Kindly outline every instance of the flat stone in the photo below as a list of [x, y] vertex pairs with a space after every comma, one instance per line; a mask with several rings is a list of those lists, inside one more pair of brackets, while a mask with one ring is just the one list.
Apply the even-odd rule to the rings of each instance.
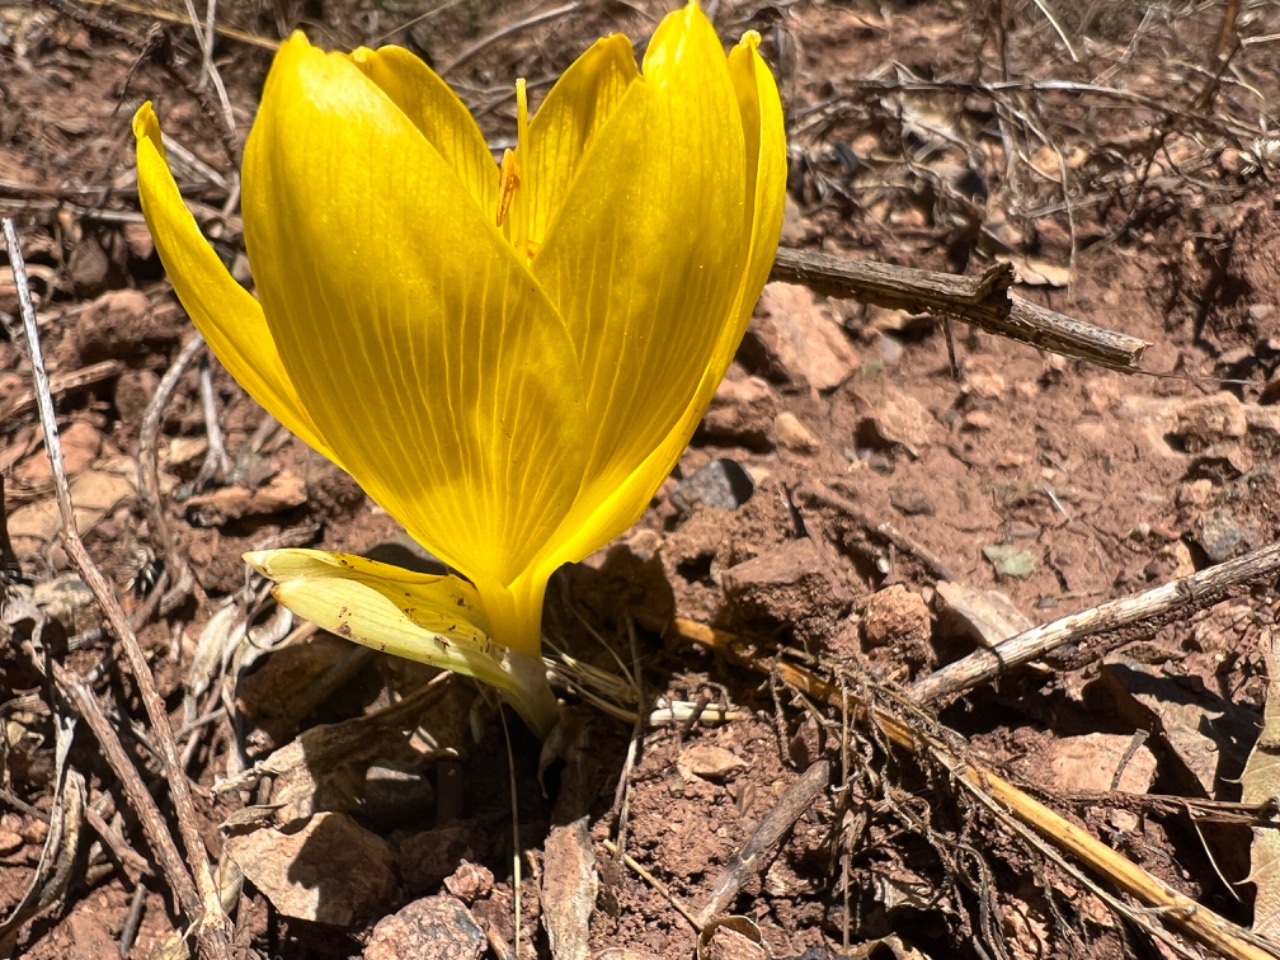
[[743, 347], [742, 355], [747, 366], [776, 381], [809, 386], [819, 391], [835, 389], [857, 369], [858, 359], [841, 325], [807, 287], [778, 282], [766, 285]]
[[324, 812], [314, 815], [300, 825], [295, 822], [283, 828], [268, 828], [226, 838], [224, 852], [240, 865], [245, 875], [281, 914], [287, 916], [347, 929], [385, 908], [397, 891], [396, 854], [384, 840], [360, 826], [353, 818], [345, 814]]

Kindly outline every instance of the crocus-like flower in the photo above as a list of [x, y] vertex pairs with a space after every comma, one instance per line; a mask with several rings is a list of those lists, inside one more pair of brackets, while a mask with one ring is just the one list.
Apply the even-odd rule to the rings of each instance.
[[326, 54], [297, 33], [281, 46], [269, 74], [242, 168], [244, 235], [258, 299], [237, 284], [201, 236], [168, 170], [157, 120], [149, 103], [134, 117], [142, 209], [178, 297], [225, 367], [258, 402], [303, 440], [344, 469], [424, 547], [463, 577], [421, 575], [353, 556], [295, 549], [249, 553], [247, 562], [275, 582], [280, 603], [352, 641], [463, 672], [495, 685], [535, 729], [545, 734], [557, 715], [540, 657], [542, 603], [549, 575], [610, 541], [638, 518], [690, 439], [735, 351], [772, 264], [781, 226], [786, 162], [782, 114], [776, 87], [750, 32], [727, 56], [706, 16], [692, 3], [662, 20], [638, 72], [631, 44], [623, 35], [599, 40], [566, 71], [529, 120], [523, 84], [517, 84], [518, 142], [498, 165], [465, 106], [423, 62], [399, 47]]

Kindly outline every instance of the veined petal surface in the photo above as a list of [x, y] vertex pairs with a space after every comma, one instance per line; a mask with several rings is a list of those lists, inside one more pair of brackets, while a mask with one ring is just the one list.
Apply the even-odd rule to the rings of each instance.
[[351, 61], [394, 102], [457, 175], [482, 211], [495, 211], [498, 170], [484, 137], [471, 114], [445, 82], [421, 60], [402, 47], [387, 46], [374, 51], [363, 47], [350, 54]]
[[553, 570], [562, 563], [578, 561], [625, 531], [637, 520], [690, 441], [738, 347], [772, 265], [780, 236], [787, 170], [784, 117], [774, 78], [757, 51], [758, 37], [750, 33], [730, 53], [729, 64], [740, 109], [746, 157], [748, 201], [743, 213], [750, 240], [744, 267], [739, 272], [740, 283], [731, 306], [720, 318], [719, 336], [697, 388], [674, 427], [632, 473], [594, 501], [584, 496], [565, 522], [551, 552], [541, 561], [543, 570]]
[[642, 80], [630, 84], [609, 120], [593, 137], [569, 191], [533, 264], [534, 274], [567, 323], [582, 365], [589, 422], [585, 439], [588, 452], [583, 499], [599, 502], [627, 477], [669, 433], [692, 399], [737, 292], [743, 256], [744, 161], [742, 128], [733, 84], [719, 39], [701, 11], [692, 5], [665, 18], [649, 49]]
[[142, 209], [159, 255], [179, 299], [215, 355], [246, 391], [264, 408], [316, 450], [336, 460], [311, 421], [281, 363], [277, 349], [258, 300], [236, 282], [200, 232], [194, 218], [186, 208], [166, 161], [160, 127], [150, 101], [136, 112], [132, 125], [137, 144], [138, 188]]
[[592, 139], [606, 125], [638, 74], [633, 47], [625, 36], [616, 35], [597, 41], [561, 75], [531, 120], [528, 143], [520, 143], [517, 155], [521, 179], [513, 215], [512, 234], [530, 239], [536, 251], [549, 231], [552, 220], [561, 209]]
[[513, 581], [563, 518], [575, 498], [581, 474], [582, 387], [572, 340], [554, 307], [440, 154], [389, 97], [346, 57], [315, 50], [298, 35], [283, 44], [268, 77], [260, 113], [247, 144], [244, 174], [244, 212], [249, 256], [272, 334], [303, 403], [344, 466], [364, 489], [434, 554], [481, 585]]

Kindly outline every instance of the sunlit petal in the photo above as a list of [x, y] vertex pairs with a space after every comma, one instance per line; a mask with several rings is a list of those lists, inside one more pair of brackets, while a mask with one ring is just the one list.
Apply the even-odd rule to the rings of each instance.
[[478, 582], [511, 582], [570, 509], [581, 475], [582, 391], [573, 346], [556, 311], [442, 158], [399, 108], [344, 56], [321, 53], [296, 36], [282, 46], [269, 76], [258, 120], [247, 144], [244, 174], [244, 211], [250, 260], [273, 336], [305, 406], [345, 466], [365, 490], [438, 557]]
[[195, 220], [185, 206], [167, 164], [158, 121], [149, 101], [138, 110], [132, 124], [137, 143], [138, 187], [142, 209], [160, 257], [181, 303], [219, 360], [250, 395], [282, 423], [315, 449], [335, 460], [302, 405], [284, 368], [258, 301], [234, 279], [201, 234]]
[[623, 480], [594, 502], [584, 496], [563, 526], [552, 550], [541, 562], [547, 570], [584, 557], [622, 533], [637, 520], [690, 441], [738, 347], [773, 262], [781, 230], [786, 178], [785, 124], [775, 82], [757, 51], [759, 37], [750, 33], [730, 52], [729, 63], [740, 108], [747, 161], [748, 204], [743, 214], [750, 234], [749, 256], [733, 304], [719, 326], [720, 335], [696, 391], [673, 428], [652, 452]]
[[350, 60], [393, 101], [459, 177], [481, 210], [490, 211], [496, 209], [497, 167], [483, 135], [469, 111], [448, 86], [421, 60], [403, 48], [388, 46], [375, 50], [361, 48], [351, 54]]
[[552, 218], [560, 211], [592, 139], [613, 115], [626, 92], [638, 76], [633, 46], [625, 36], [616, 35], [596, 42], [562, 74], [532, 119], [528, 144], [520, 144], [519, 159], [521, 182], [517, 216], [528, 217], [528, 224], [513, 223], [513, 233], [529, 238], [535, 251], [547, 235]]
[[643, 80], [630, 85], [608, 123], [595, 136], [532, 269], [567, 322], [581, 360], [590, 421], [584, 498], [599, 503], [670, 433], [690, 403], [713, 351], [721, 340], [723, 322], [737, 293], [743, 259], [744, 156], [742, 128], [734, 87], [718, 38], [703, 14], [692, 6], [669, 16], [654, 39], [663, 52], [656, 56], [651, 45]]

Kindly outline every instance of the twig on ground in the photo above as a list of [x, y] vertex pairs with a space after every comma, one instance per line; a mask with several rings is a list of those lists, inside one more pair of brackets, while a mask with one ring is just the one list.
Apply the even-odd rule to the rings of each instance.
[[185, 557], [178, 552], [172, 539], [164, 513], [159, 484], [158, 444], [164, 411], [172, 397], [185, 370], [205, 343], [199, 333], [194, 333], [188, 339], [157, 385], [154, 393], [145, 410], [140, 430], [137, 483], [139, 499], [143, 506], [151, 536], [155, 539], [174, 585], [168, 593], [185, 598], [195, 585], [194, 578]]
[[1034, 304], [1011, 292], [1012, 268], [1008, 264], [991, 267], [981, 277], [973, 278], [779, 248], [770, 279], [802, 284], [826, 296], [852, 299], [888, 308], [952, 317], [996, 335], [1071, 357], [1126, 372], [1135, 372], [1148, 344], [1140, 339], [1089, 324]]
[[225, 476], [231, 466], [225, 447], [219, 421], [212, 379], [212, 366], [207, 352], [201, 355], [200, 368], [200, 394], [206, 429], [207, 443], [205, 457], [193, 483], [193, 490], [200, 492], [217, 477]]
[[[641, 864], [628, 854], [621, 854], [621, 860], [625, 865], [639, 876], [655, 890], [669, 901], [674, 908], [688, 921], [695, 931], [701, 932], [702, 926], [697, 917], [671, 890], [668, 886], [656, 877]], [[611, 841], [606, 839], [602, 842], [607, 852], [616, 857], [620, 854], [618, 847]]]
[[809, 501], [832, 508], [847, 516], [864, 529], [881, 537], [897, 549], [921, 562], [929, 574], [940, 580], [956, 580], [956, 576], [949, 566], [927, 549], [903, 534], [887, 521], [878, 520], [849, 500], [818, 482], [797, 487], [794, 495], [797, 501]]
[[580, 2], [574, 2], [551, 10], [539, 13], [497, 30], [481, 38], [461, 52], [436, 72], [442, 77], [455, 70], [478, 55], [494, 43], [534, 26], [576, 13], [584, 5]]
[[[917, 755], [927, 755], [943, 765], [955, 781], [995, 812], [1007, 814], [1032, 833], [1038, 844], [1049, 844], [1066, 851], [1130, 896], [1135, 897], [1173, 927], [1232, 960], [1274, 960], [1275, 954], [1253, 942], [1255, 938], [1207, 907], [1174, 890], [1085, 831], [999, 776], [961, 757], [954, 745], [964, 741], [957, 733], [936, 728], [943, 736], [916, 728], [881, 706], [861, 700], [860, 705], [875, 725], [892, 743]], [[673, 625], [675, 636], [684, 641], [703, 645], [761, 673], [777, 673], [783, 681], [806, 694], [839, 709], [842, 702], [842, 687], [790, 662], [756, 656], [748, 644], [730, 634], [678, 617]]]
[[819, 759], [789, 786], [744, 845], [725, 865], [716, 879], [706, 903], [696, 917], [703, 926], [726, 911], [746, 883], [770, 863], [769, 855], [828, 786], [830, 779], [830, 762]]
[[[198, 826], [189, 782], [179, 763], [179, 755], [164, 703], [159, 695], [145, 655], [120, 602], [84, 546], [77, 529], [41, 347], [35, 313], [27, 284], [22, 254], [13, 220], [4, 218], [3, 228], [15, 281], [33, 374], [39, 414], [55, 485], [56, 498], [61, 521], [60, 538], [69, 559], [96, 598], [127, 658], [158, 745], [180, 830], [199, 896], [189, 913], [195, 924], [195, 935], [202, 954], [209, 958], [228, 958], [230, 925], [222, 909]], [[162, 821], [154, 825], [155, 833], [168, 836]]]
[[[123, 362], [116, 360], [108, 360], [92, 364], [70, 373], [54, 375], [49, 380], [49, 388], [52, 395], [57, 396], [95, 384], [118, 376], [125, 368]], [[0, 429], [6, 428], [15, 417], [26, 412], [35, 407], [37, 398], [34, 390], [27, 389], [12, 398], [0, 410]]]
[[915, 702], [923, 703], [959, 693], [993, 679], [1011, 668], [1042, 656], [1060, 645], [1163, 615], [1177, 608], [1191, 605], [1202, 607], [1217, 601], [1227, 589], [1280, 573], [1280, 544], [1274, 544], [1240, 557], [1134, 595], [1113, 600], [1018, 634], [989, 649], [980, 649], [916, 682], [907, 691]]

